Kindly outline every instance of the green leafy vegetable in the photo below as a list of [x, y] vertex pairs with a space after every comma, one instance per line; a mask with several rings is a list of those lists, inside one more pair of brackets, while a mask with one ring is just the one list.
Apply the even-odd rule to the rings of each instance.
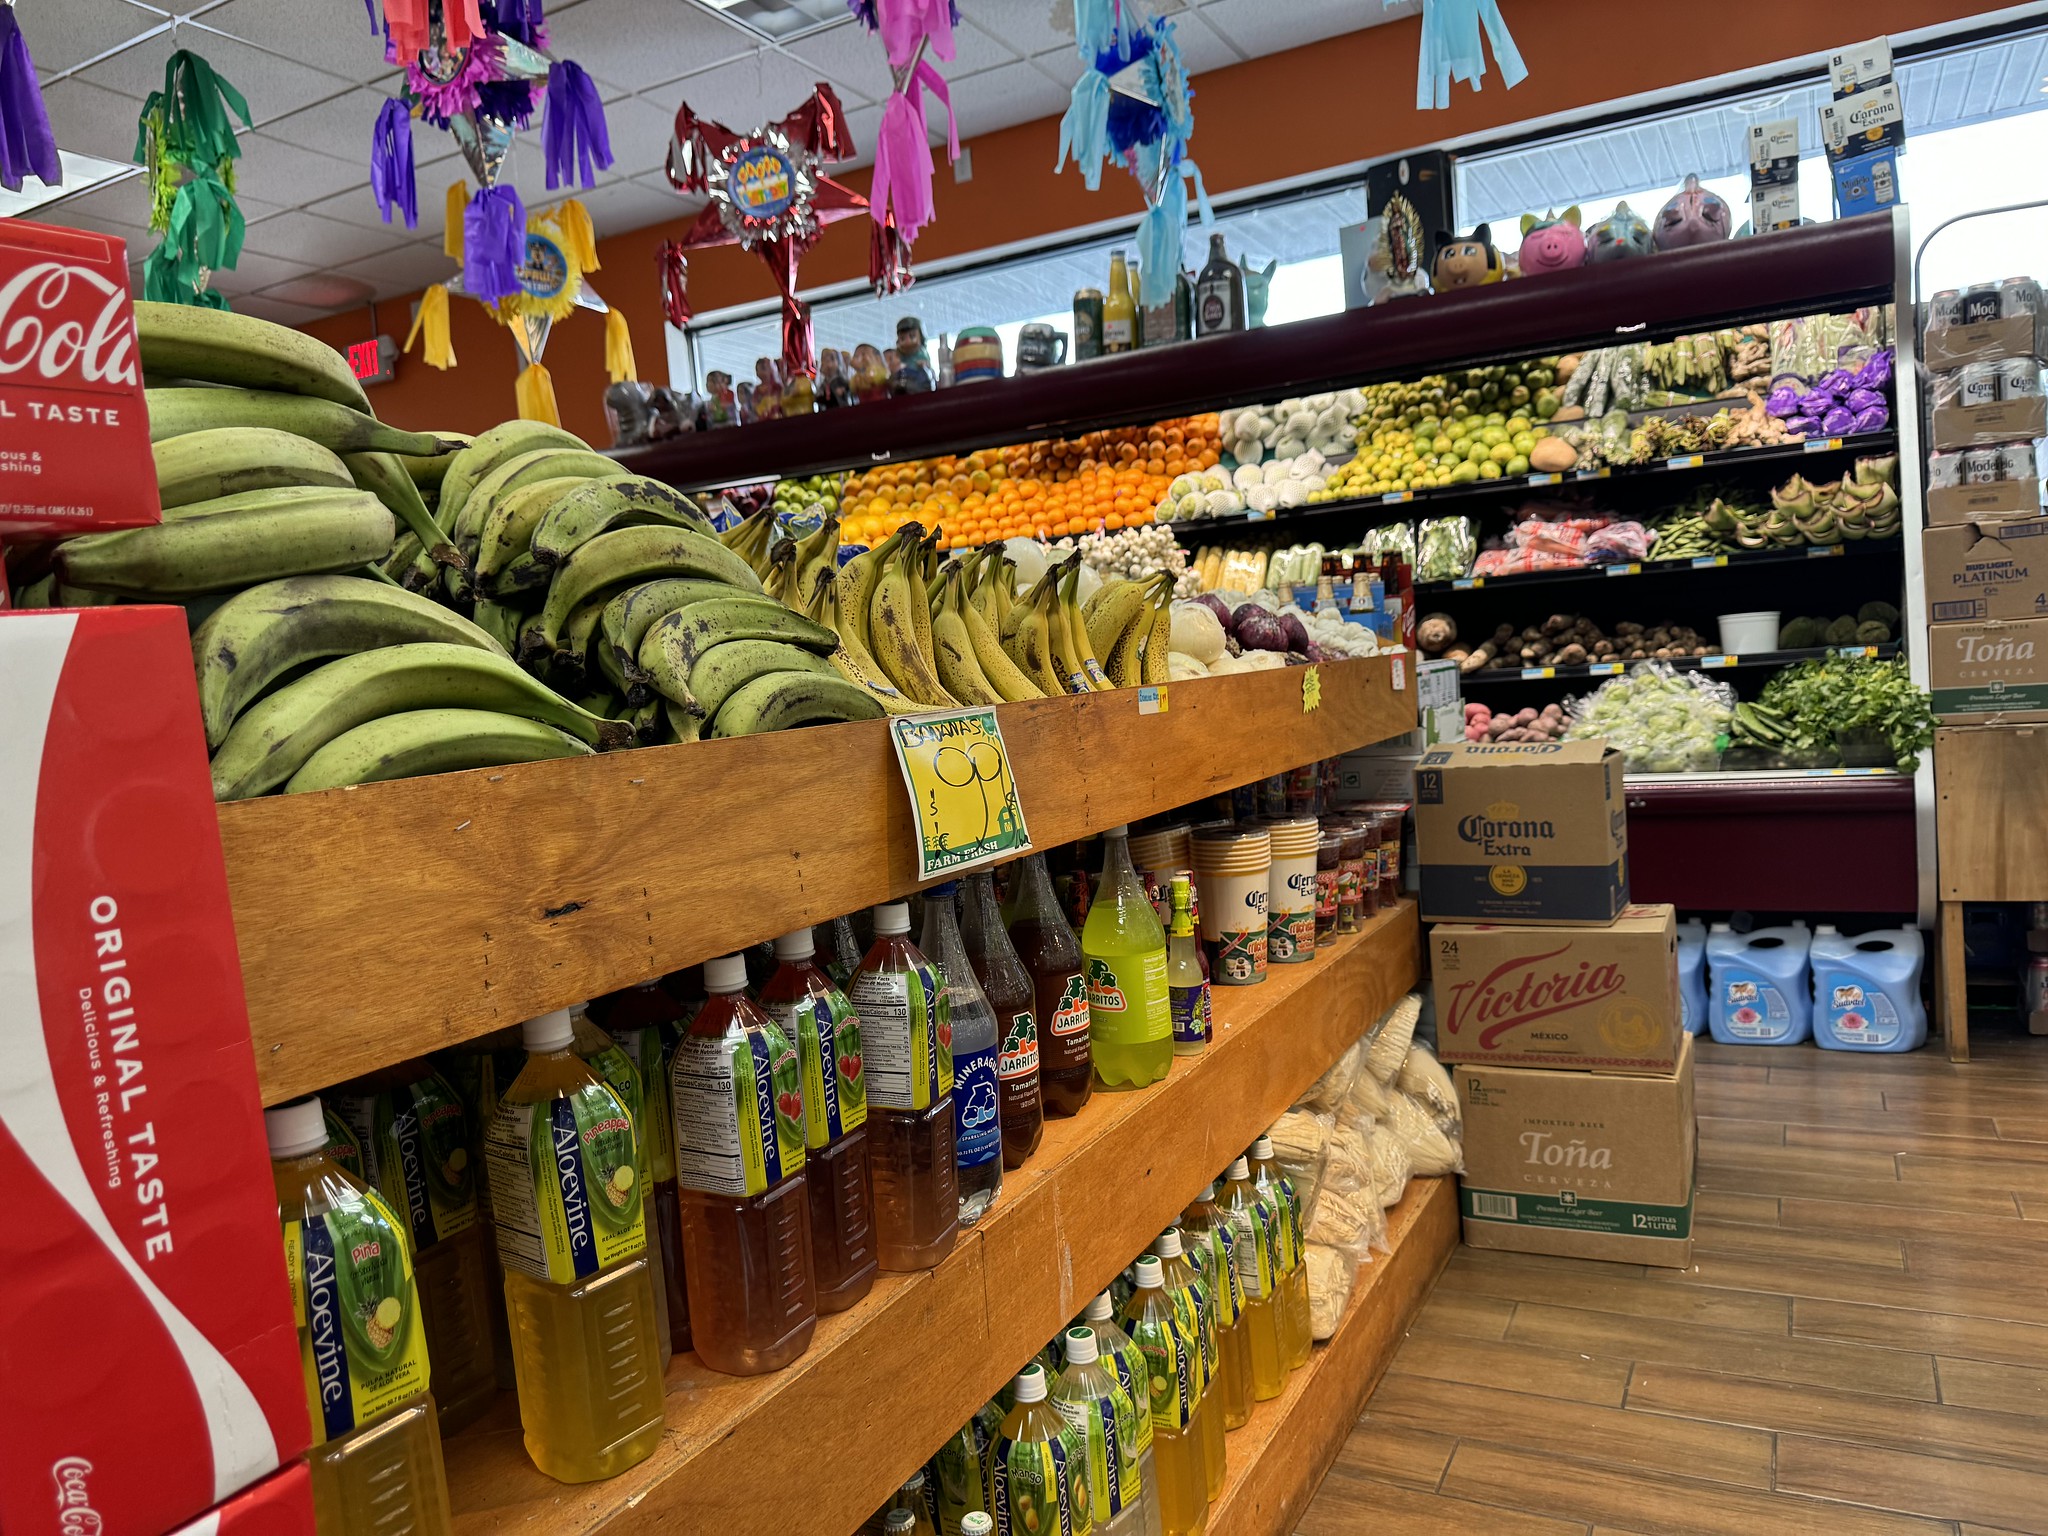
[[1903, 771], [1915, 770], [1919, 754], [1933, 742], [1935, 725], [1928, 695], [1910, 681], [1903, 658], [1828, 657], [1799, 663], [1782, 671], [1766, 685], [1758, 702], [1786, 722], [1796, 747], [1808, 749], [1832, 748], [1838, 731], [1857, 729], [1880, 730], [1889, 742]]

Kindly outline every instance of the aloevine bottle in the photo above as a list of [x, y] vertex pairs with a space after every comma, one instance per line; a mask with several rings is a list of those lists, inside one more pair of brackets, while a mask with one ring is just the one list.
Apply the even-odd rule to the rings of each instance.
[[1312, 1347], [1311, 1307], [1300, 1213], [1293, 1186], [1276, 1159], [1269, 1135], [1258, 1136], [1249, 1152], [1249, 1169], [1254, 1186], [1275, 1214], [1275, 1241], [1278, 1252], [1278, 1276], [1275, 1299], [1283, 1357], [1290, 1372], [1307, 1363]]
[[[643, 1224], [651, 1223], [656, 1213], [652, 1203], [656, 1182], [653, 1169], [654, 1134], [650, 1129], [650, 1119], [657, 1109], [667, 1115], [666, 1094], [647, 1082], [630, 1052], [589, 1016], [588, 1005], [573, 1005], [569, 1009], [575, 1032], [575, 1052], [626, 1106], [634, 1128], [635, 1164], [643, 1208]], [[665, 1372], [673, 1354], [673, 1327], [669, 1312], [662, 1246], [649, 1226], [645, 1254], [656, 1302], [657, 1341], [662, 1368]]]
[[1170, 1227], [1156, 1239], [1152, 1250], [1161, 1262], [1163, 1284], [1181, 1310], [1196, 1339], [1196, 1386], [1207, 1499], [1214, 1499], [1221, 1493], [1227, 1473], [1221, 1395], [1216, 1389], [1217, 1344], [1212, 1304], [1202, 1273], [1186, 1254], [1181, 1231]]
[[1092, 1524], [1085, 1454], [1078, 1437], [1047, 1400], [1048, 1378], [1044, 1367], [1034, 1361], [1018, 1374], [1012, 1385], [1013, 1402], [990, 1448], [985, 1504], [997, 1531], [1012, 1536], [1043, 1536], [1088, 1532]]
[[1154, 1439], [1150, 1401], [1150, 1373], [1143, 1351], [1117, 1321], [1111, 1294], [1106, 1291], [1091, 1299], [1083, 1313], [1085, 1324], [1095, 1332], [1101, 1357], [1111, 1368], [1126, 1392], [1130, 1394], [1136, 1411], [1136, 1461], [1139, 1477], [1139, 1528], [1145, 1536], [1163, 1536], [1155, 1460]]
[[1189, 1256], [1203, 1273], [1215, 1312], [1217, 1340], [1217, 1380], [1224, 1429], [1234, 1431], [1249, 1420], [1251, 1400], [1251, 1368], [1242, 1289], [1235, 1263], [1236, 1234], [1217, 1201], [1217, 1184], [1207, 1186], [1183, 1214], [1181, 1225]]
[[1099, 1340], [1089, 1326], [1069, 1327], [1063, 1337], [1065, 1364], [1049, 1394], [1054, 1408], [1080, 1439], [1086, 1459], [1093, 1529], [1100, 1536], [1139, 1536], [1143, 1528], [1141, 1474], [1138, 1467], [1137, 1408], [1113, 1369], [1099, 1357]]
[[1251, 1395], [1255, 1401], [1266, 1401], [1281, 1395], [1288, 1372], [1281, 1341], [1276, 1290], [1278, 1270], [1275, 1225], [1277, 1216], [1253, 1184], [1247, 1158], [1240, 1156], [1229, 1165], [1218, 1202], [1235, 1235], [1234, 1256], [1240, 1283], [1251, 1373]]
[[429, 1362], [405, 1228], [381, 1198], [346, 1174], [324, 1150], [328, 1132], [319, 1098], [311, 1097], [264, 1112], [312, 1428], [313, 1449], [308, 1453], [317, 1528], [322, 1536], [374, 1536], [393, 1528], [417, 1536], [445, 1536], [451, 1529], [436, 1408], [429, 1392]]
[[1204, 1529], [1208, 1499], [1203, 1430], [1197, 1385], [1199, 1346], [1174, 1299], [1164, 1288], [1161, 1260], [1147, 1253], [1134, 1266], [1135, 1287], [1123, 1310], [1123, 1325], [1144, 1354], [1150, 1378], [1155, 1460], [1162, 1522], [1166, 1536], [1192, 1536]]
[[922, 950], [939, 969], [943, 989], [939, 1006], [940, 1034], [951, 1038], [960, 1223], [972, 1226], [993, 1205], [1000, 1192], [1003, 1166], [1000, 1115], [999, 1037], [995, 1014], [979, 985], [961, 939], [955, 912], [956, 884], [948, 881], [925, 891]]

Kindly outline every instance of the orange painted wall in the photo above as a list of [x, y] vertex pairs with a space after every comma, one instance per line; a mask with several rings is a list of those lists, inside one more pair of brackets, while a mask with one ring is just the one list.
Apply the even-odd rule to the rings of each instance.
[[[1863, 37], [1906, 31], [1994, 9], [1921, 0], [1863, 0], [1846, 32], [1844, 17], [1825, 6], [1787, 6], [1780, 0], [1721, 0], [1693, 26], [1645, 24], [1651, 12], [1605, 0], [1501, 0], [1531, 76], [1510, 93], [1491, 70], [1480, 93], [1458, 87], [1449, 111], [1420, 113], [1412, 106], [1420, 20], [1401, 20], [1195, 77], [1195, 153], [1211, 193], [1246, 187], [1839, 46]], [[1075, 174], [1053, 174], [1059, 120], [1046, 117], [973, 140], [974, 180], [957, 186], [942, 165], [935, 188], [936, 221], [918, 241], [917, 255], [926, 261], [1062, 231], [1143, 208], [1133, 179], [1112, 172], [1092, 195]], [[478, 306], [458, 299], [451, 305], [458, 368], [441, 375], [409, 355], [394, 381], [369, 392], [379, 416], [408, 427], [479, 431], [514, 414], [515, 346]], [[675, 222], [600, 240], [600, 291], [628, 315], [643, 376], [662, 379], [667, 372], [653, 251], [682, 228]], [[608, 442], [601, 406], [604, 326], [598, 317], [579, 313], [558, 326], [546, 352], [566, 426], [598, 443]], [[691, 256], [689, 293], [698, 312], [774, 295], [765, 268], [754, 256], [726, 247]], [[806, 287], [865, 277], [869, 238], [865, 219], [849, 219], [828, 229], [802, 266]], [[307, 329], [340, 347], [371, 334], [367, 310], [319, 320]], [[402, 340], [409, 300], [380, 305], [382, 328]], [[861, 170], [843, 179], [865, 193], [869, 174]]]

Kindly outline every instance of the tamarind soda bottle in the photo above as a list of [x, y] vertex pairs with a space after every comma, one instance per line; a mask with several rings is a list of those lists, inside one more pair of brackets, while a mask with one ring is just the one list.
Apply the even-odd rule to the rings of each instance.
[[1089, 1010], [1081, 946], [1061, 906], [1042, 854], [1032, 853], [1018, 862], [1008, 931], [1011, 943], [1033, 983], [1041, 1097], [1045, 1115], [1056, 1117], [1075, 1115], [1092, 1095], [1094, 1079]]

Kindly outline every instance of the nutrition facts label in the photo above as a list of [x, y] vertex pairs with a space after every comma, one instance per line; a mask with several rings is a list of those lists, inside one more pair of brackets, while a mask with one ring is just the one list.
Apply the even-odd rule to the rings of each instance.
[[[868, 1099], [872, 1105], [887, 1109], [916, 1110], [928, 1108], [951, 1088], [950, 1039], [941, 1046], [931, 1020], [926, 998], [936, 998], [937, 990], [928, 971], [912, 973], [863, 973], [856, 977], [851, 1000], [862, 1024]], [[913, 1003], [912, 990], [923, 994]]]
[[497, 1246], [501, 1259], [509, 1267], [543, 1280], [553, 1280], [542, 1235], [538, 1195], [531, 1167], [529, 1147], [535, 1118], [534, 1104], [503, 1103], [492, 1118], [486, 1137], [486, 1157]]
[[731, 1036], [720, 1039], [685, 1037], [675, 1047], [672, 1070], [678, 1184], [701, 1192], [742, 1195], [759, 1192], [760, 1184], [750, 1190], [734, 1071], [734, 1056], [741, 1041]]

